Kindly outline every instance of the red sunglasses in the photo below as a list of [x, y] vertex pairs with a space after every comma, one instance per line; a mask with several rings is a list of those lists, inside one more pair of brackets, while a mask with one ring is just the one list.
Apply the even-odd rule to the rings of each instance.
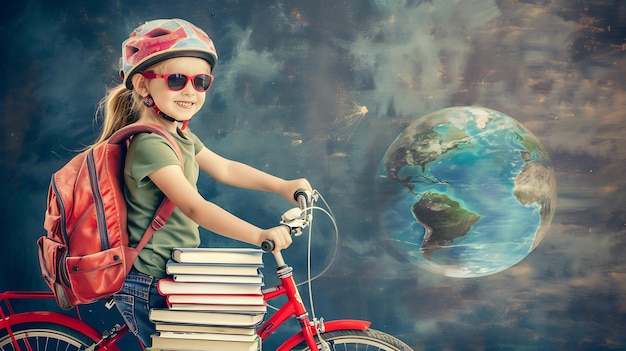
[[178, 73], [170, 74], [166, 74], [162, 75], [151, 72], [139, 72], [145, 79], [165, 78], [168, 88], [173, 91], [180, 91], [186, 86], [189, 81], [191, 81], [193, 86], [196, 91], [201, 92], [206, 92], [211, 86], [214, 79], [213, 75], [207, 74], [199, 74], [191, 76], [186, 76], [188, 75]]

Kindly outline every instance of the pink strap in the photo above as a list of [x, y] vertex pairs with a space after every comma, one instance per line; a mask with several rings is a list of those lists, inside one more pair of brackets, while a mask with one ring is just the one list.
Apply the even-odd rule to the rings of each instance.
[[143, 235], [141, 240], [138, 244], [136, 248], [139, 252], [146, 245], [154, 233], [165, 225], [168, 219], [173, 212], [176, 206], [172, 201], [167, 198], [165, 198], [161, 203], [156, 212], [149, 227], [146, 230]]
[[[180, 162], [180, 166], [184, 171], [184, 164], [182, 154], [178, 144], [170, 134], [161, 127], [155, 124], [139, 123], [133, 123], [119, 130], [112, 135], [108, 142], [111, 144], [117, 144], [124, 143], [132, 136], [139, 133], [145, 132], [157, 134], [165, 138], [176, 153]], [[156, 211], [151, 223], [144, 233], [137, 247], [135, 248], [137, 253], [143, 249], [155, 232], [164, 226], [176, 207], [174, 203], [165, 197]], [[133, 265], [129, 261], [129, 266]]]

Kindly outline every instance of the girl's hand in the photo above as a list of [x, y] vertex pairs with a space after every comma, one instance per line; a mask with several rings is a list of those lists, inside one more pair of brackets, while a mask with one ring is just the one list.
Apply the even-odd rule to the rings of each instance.
[[279, 193], [285, 198], [293, 204], [298, 205], [298, 202], [294, 199], [294, 195], [298, 189], [304, 189], [310, 192], [314, 191], [313, 190], [308, 180], [304, 178], [299, 179], [291, 180], [286, 180], [283, 184]]
[[276, 253], [283, 249], [289, 247], [292, 242], [292, 238], [287, 227], [283, 225], [282, 225], [264, 230], [261, 232], [259, 244], [266, 240], [271, 240], [274, 244], [274, 249], [272, 252]]

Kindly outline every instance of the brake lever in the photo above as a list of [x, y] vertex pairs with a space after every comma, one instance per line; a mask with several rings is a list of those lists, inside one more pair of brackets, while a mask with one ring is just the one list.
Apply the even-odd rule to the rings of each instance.
[[281, 217], [280, 224], [285, 226], [288, 228], [291, 235], [298, 236], [302, 234], [302, 230], [308, 225], [309, 221], [306, 211], [296, 207], [285, 212]]

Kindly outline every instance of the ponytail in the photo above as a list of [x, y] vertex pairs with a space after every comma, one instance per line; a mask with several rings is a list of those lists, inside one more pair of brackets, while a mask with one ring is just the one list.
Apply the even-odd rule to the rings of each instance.
[[96, 142], [92, 146], [96, 145], [106, 140], [118, 130], [130, 124], [137, 122], [141, 116], [142, 104], [141, 96], [133, 90], [128, 90], [123, 83], [108, 90], [106, 95], [100, 102], [95, 116], [102, 116], [103, 120], [102, 131]]

